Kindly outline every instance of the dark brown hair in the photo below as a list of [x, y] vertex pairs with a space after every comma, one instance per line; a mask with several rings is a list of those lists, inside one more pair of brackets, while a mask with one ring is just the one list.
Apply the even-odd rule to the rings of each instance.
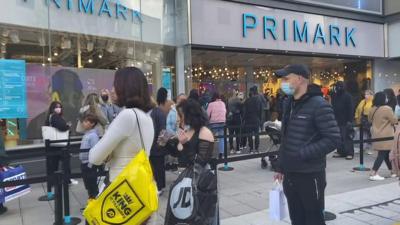
[[[56, 107], [59, 106], [63, 109], [63, 106], [62, 106], [61, 102], [57, 101], [52, 101], [50, 105], [47, 113], [46, 116], [45, 126], [50, 126], [50, 118], [51, 114], [53, 114]], [[62, 110], [60, 114], [61, 117], [63, 114], [63, 110]]]
[[93, 127], [94, 127], [98, 124], [99, 120], [97, 116], [96, 115], [92, 113], [89, 113], [85, 115], [83, 119], [83, 121], [88, 121], [93, 124], [94, 124]]
[[114, 83], [115, 92], [117, 96], [117, 104], [121, 107], [125, 106], [127, 108], [138, 108], [146, 112], [150, 111], [152, 108], [148, 86], [146, 78], [141, 70], [135, 67], [128, 67], [117, 70], [115, 74]]

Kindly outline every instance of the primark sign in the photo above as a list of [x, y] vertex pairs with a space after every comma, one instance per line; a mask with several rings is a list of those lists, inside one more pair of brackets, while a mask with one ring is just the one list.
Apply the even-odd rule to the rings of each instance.
[[106, 0], [45, 0], [46, 4], [51, 4], [55, 6], [59, 9], [63, 9], [64, 8], [72, 12], [78, 12], [90, 15], [105, 16], [109, 18], [122, 19], [122, 20], [131, 21], [135, 23], [142, 23], [142, 18], [140, 12], [134, 9], [129, 8], [123, 4], [118, 0], [114, 1]]
[[[242, 34], [243, 38], [247, 38], [249, 34], [248, 30], [256, 30], [255, 34], [251, 35], [262, 35], [262, 39], [269, 39], [286, 41], [301, 42], [316, 44], [318, 43], [341, 46], [343, 43], [345, 47], [356, 47], [356, 28], [352, 27], [342, 26], [334, 24], [326, 24], [325, 26], [319, 22], [312, 27], [308, 21], [289, 20], [285, 18], [278, 21], [277, 17], [265, 15], [259, 18], [254, 14], [250, 13], [243, 13], [242, 18], [242, 22], [243, 30]], [[292, 29], [292, 33], [288, 31]]]
[[384, 25], [380, 24], [301, 12], [257, 6], [227, 1], [203, 0], [192, 0], [191, 7], [191, 31], [191, 40], [194, 45], [209, 46], [249, 49], [278, 51], [311, 54], [322, 54], [350, 56], [381, 57], [385, 56], [384, 39]]

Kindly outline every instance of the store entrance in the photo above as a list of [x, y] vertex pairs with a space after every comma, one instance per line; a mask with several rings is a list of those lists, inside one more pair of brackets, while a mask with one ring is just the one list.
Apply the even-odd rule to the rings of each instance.
[[203, 92], [218, 92], [223, 95], [226, 100], [236, 92], [240, 92], [246, 97], [250, 88], [257, 85], [259, 91], [270, 97], [275, 97], [279, 93], [280, 81], [274, 77], [274, 71], [283, 67], [289, 64], [305, 64], [309, 66], [312, 75], [311, 82], [320, 85], [325, 95], [327, 95], [330, 87], [336, 82], [340, 80], [345, 81], [347, 90], [354, 96], [354, 102], [358, 102], [361, 97], [363, 91], [371, 88], [371, 80], [372, 76], [371, 65], [371, 61], [357, 58], [333, 58], [310, 56], [302, 56], [253, 53], [207, 50], [192, 50], [192, 63], [191, 74], [187, 71], [187, 77], [191, 78], [192, 84], [190, 88], [196, 88]]

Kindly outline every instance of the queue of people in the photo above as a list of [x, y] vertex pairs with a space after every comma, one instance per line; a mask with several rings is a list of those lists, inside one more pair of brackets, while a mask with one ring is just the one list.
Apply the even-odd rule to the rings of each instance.
[[[74, 129], [83, 135], [80, 148], [91, 150], [79, 154], [84, 185], [87, 191], [89, 202], [97, 197], [100, 191], [94, 174], [105, 165], [109, 171], [109, 182], [113, 181], [137, 154], [143, 148], [149, 157], [158, 191], [158, 195], [162, 195], [166, 186], [166, 170], [192, 167], [196, 162], [203, 165], [215, 158], [221, 158], [225, 148], [223, 134], [229, 134], [229, 149], [231, 154], [241, 154], [249, 145], [248, 153], [256, 153], [261, 149], [259, 133], [266, 120], [278, 119], [282, 120], [282, 144], [280, 148], [275, 179], [282, 182], [284, 192], [287, 197], [290, 217], [293, 224], [324, 224], [324, 192], [327, 185], [326, 174], [326, 156], [336, 149], [335, 158], [354, 159], [353, 124], [362, 125], [360, 130], [366, 138], [378, 138], [395, 136], [396, 127], [400, 114], [400, 104], [391, 88], [374, 94], [371, 90], [364, 91], [364, 97], [356, 107], [351, 96], [346, 90], [345, 82], [337, 82], [332, 90], [330, 102], [325, 99], [318, 85], [310, 84], [310, 71], [305, 65], [289, 65], [276, 72], [276, 76], [282, 81], [279, 94], [276, 98], [259, 93], [256, 86], [249, 88], [249, 96], [245, 99], [242, 92], [234, 91], [228, 100], [217, 92], [200, 94], [196, 89], [191, 90], [187, 98], [185, 94], [179, 94], [174, 101], [168, 100], [168, 90], [164, 88], [158, 89], [155, 102], [151, 97], [146, 77], [140, 69], [131, 67], [116, 70], [112, 93], [104, 89], [99, 94], [93, 93], [88, 94], [81, 109], [77, 127], [71, 127], [72, 122], [64, 120], [62, 103], [55, 101], [50, 104], [45, 124], [62, 132]], [[371, 148], [378, 152], [369, 180], [374, 181], [385, 180], [378, 172], [384, 160], [391, 173], [389, 177], [398, 177], [398, 170], [392, 166], [393, 152], [400, 152], [399, 146], [392, 140], [372, 143]], [[49, 176], [56, 171], [61, 160], [60, 156], [49, 156], [47, 168]], [[51, 183], [48, 187], [48, 198], [53, 199]], [[7, 210], [0, 204], [0, 214]], [[228, 133], [223, 132], [228, 125]], [[232, 136], [236, 135], [235, 144]], [[77, 182], [71, 179], [71, 183]]]

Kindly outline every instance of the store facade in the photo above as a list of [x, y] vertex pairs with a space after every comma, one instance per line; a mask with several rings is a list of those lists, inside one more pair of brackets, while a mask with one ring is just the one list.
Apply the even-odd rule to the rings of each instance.
[[65, 120], [72, 122], [73, 131], [77, 121], [79, 109], [86, 95], [93, 92], [99, 93], [103, 89], [111, 90], [116, 69], [128, 66], [135, 66], [142, 69], [147, 78], [153, 94], [161, 86], [166, 86], [173, 93], [176, 85], [175, 78], [176, 36], [189, 36], [185, 34], [179, 34], [175, 28], [176, 21], [179, 20], [177, 13], [184, 15], [183, 11], [188, 12], [184, 4], [170, 0], [32, 0], [2, 1], [0, 9], [0, 36], [1, 48], [0, 57], [4, 66], [0, 68], [2, 72], [14, 62], [22, 62], [25, 70], [19, 74], [26, 80], [26, 112], [16, 115], [0, 112], [0, 118], [4, 119], [1, 127], [8, 146], [30, 144], [35, 139], [41, 139], [41, 127], [44, 123], [47, 110], [51, 101], [58, 100], [63, 103]]
[[191, 57], [185, 57], [191, 59], [192, 68], [186, 68], [186, 78], [192, 82], [187, 87], [197, 88], [202, 91], [209, 90], [223, 93], [228, 96], [236, 91], [247, 93], [248, 89], [253, 86], [258, 86], [258, 90], [272, 94], [278, 92], [279, 82], [273, 77], [273, 71], [290, 63], [306, 63], [311, 69], [313, 82], [327, 88], [338, 80], [346, 80], [355, 97], [359, 95], [363, 89], [372, 88], [373, 60], [385, 57], [385, 37], [384, 24], [335, 17], [269, 7], [228, 1], [202, 0], [191, 0]]

